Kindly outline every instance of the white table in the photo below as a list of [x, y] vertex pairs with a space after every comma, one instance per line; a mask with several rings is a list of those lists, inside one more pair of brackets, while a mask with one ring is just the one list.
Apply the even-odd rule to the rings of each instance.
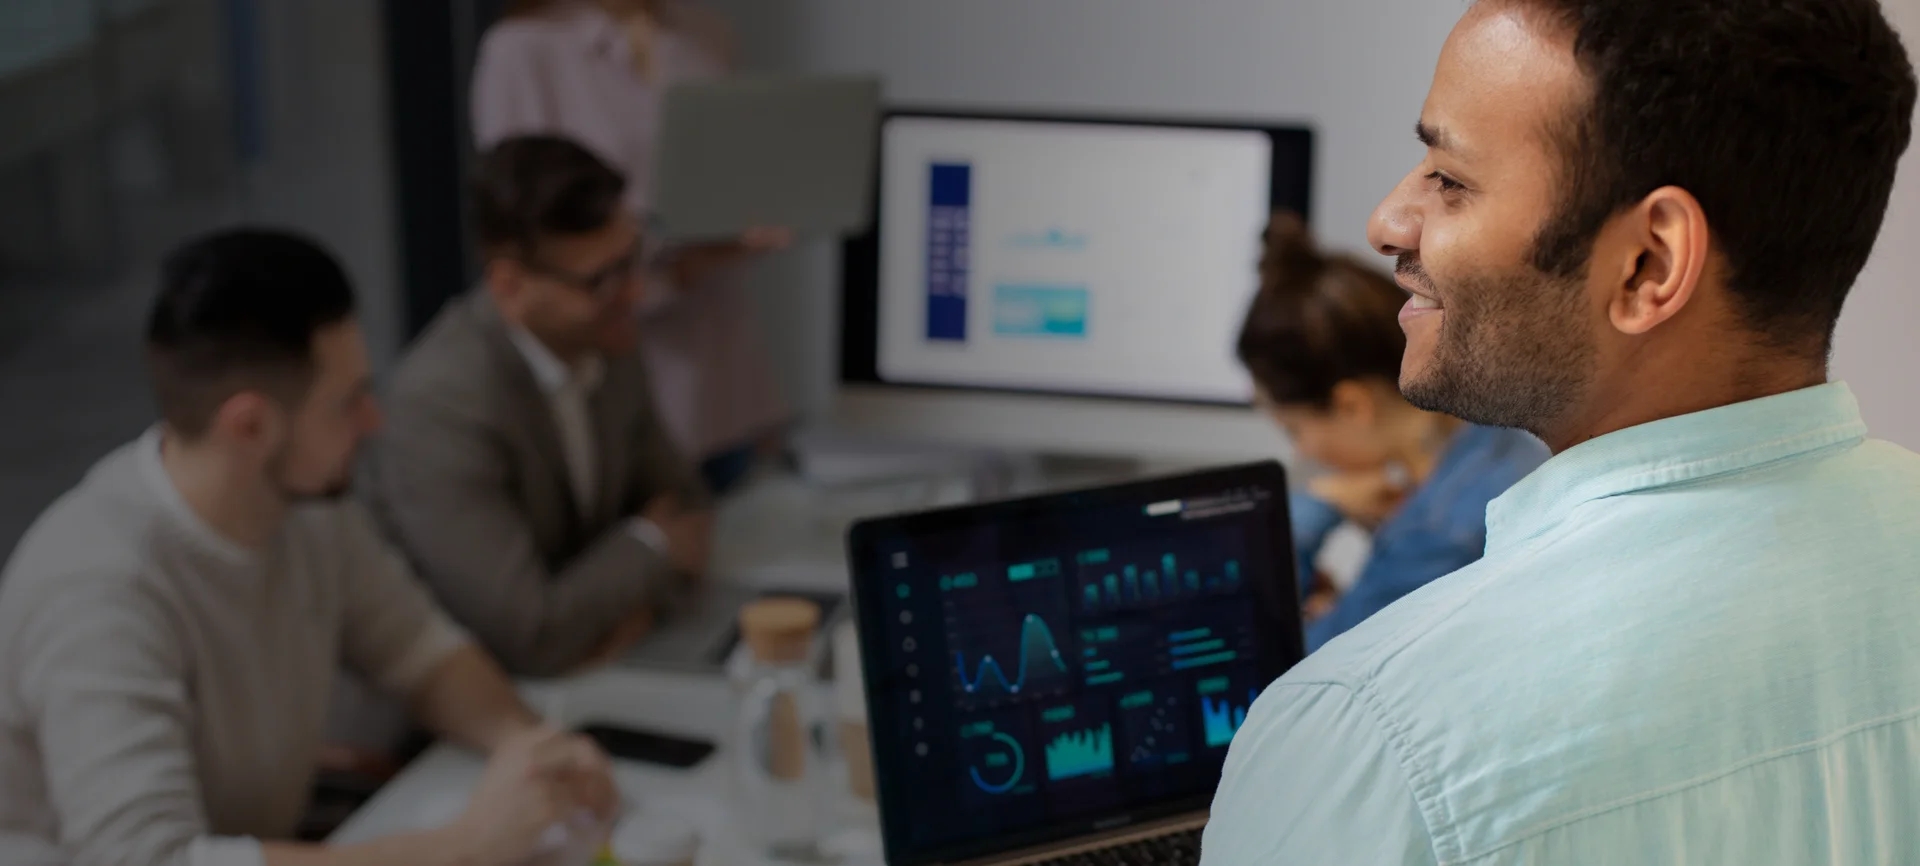
[[[702, 864], [754, 864], [761, 861], [743, 843], [729, 803], [733, 709], [731, 690], [725, 678], [613, 667], [561, 680], [524, 682], [521, 689], [531, 705], [560, 725], [602, 721], [717, 741], [720, 748], [698, 767], [683, 771], [638, 762], [616, 761], [614, 775], [627, 805], [642, 810], [657, 810], [686, 818], [702, 830]], [[786, 477], [765, 478], [724, 506], [717, 517], [714, 573], [717, 578], [749, 586], [846, 590], [848, 577], [840, 535], [853, 516], [928, 503], [903, 501], [919, 496], [911, 487], [877, 489], [854, 495], [829, 495]], [[350, 843], [440, 825], [455, 816], [485, 767], [481, 756], [442, 742], [421, 755], [333, 834], [331, 842]], [[830, 826], [838, 844], [872, 853], [847, 859], [848, 866], [880, 863], [877, 851], [878, 818], [872, 807], [843, 794], [832, 804]], [[845, 792], [843, 769], [836, 765], [827, 772], [832, 790]]]
[[[702, 834], [701, 864], [757, 864], [762, 862], [742, 839], [730, 805], [732, 695], [728, 684], [720, 677], [609, 669], [563, 680], [525, 683], [522, 689], [530, 704], [563, 725], [596, 720], [715, 740], [721, 745], [712, 757], [688, 771], [637, 762], [615, 761], [614, 776], [627, 808], [676, 815], [694, 824]], [[484, 770], [484, 760], [477, 754], [444, 743], [436, 745], [410, 765], [330, 837], [334, 843], [350, 843], [440, 825], [454, 817]], [[836, 843], [863, 853], [846, 861], [850, 866], [877, 865], [877, 812], [844, 793], [834, 799], [828, 828]], [[827, 783], [833, 790], [845, 792], [842, 770], [829, 768]]]

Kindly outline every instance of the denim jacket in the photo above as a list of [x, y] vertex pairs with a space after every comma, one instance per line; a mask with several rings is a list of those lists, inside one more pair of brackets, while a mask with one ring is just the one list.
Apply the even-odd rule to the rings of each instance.
[[[1546, 460], [1549, 455], [1542, 442], [1522, 431], [1468, 425], [1458, 430], [1432, 474], [1374, 534], [1370, 554], [1356, 582], [1328, 615], [1308, 625], [1306, 639], [1309, 652], [1414, 590], [1481, 558], [1486, 542], [1486, 505]], [[1313, 565], [1330, 534], [1346, 520], [1333, 506], [1299, 491], [1291, 495], [1290, 508], [1302, 594], [1312, 583]]]

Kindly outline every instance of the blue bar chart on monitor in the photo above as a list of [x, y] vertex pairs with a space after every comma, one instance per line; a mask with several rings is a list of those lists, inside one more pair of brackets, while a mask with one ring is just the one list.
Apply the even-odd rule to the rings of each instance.
[[934, 163], [929, 166], [926, 259], [926, 337], [929, 341], [966, 342], [968, 334], [968, 293], [973, 167], [966, 163]]

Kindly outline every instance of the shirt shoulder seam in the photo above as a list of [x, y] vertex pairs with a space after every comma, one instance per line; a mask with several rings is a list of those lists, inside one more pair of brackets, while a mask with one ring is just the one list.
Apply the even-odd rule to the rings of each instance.
[[1410, 733], [1381, 707], [1373, 678], [1369, 677], [1349, 689], [1365, 708], [1366, 712], [1381, 729], [1405, 780], [1408, 790], [1421, 816], [1429, 847], [1437, 862], [1444, 864], [1449, 862], [1441, 850], [1443, 845], [1455, 851], [1460, 851], [1459, 841], [1453, 832], [1454, 822], [1440, 793], [1440, 781], [1419, 763], [1410, 744]]
[[[1436, 831], [1436, 825], [1451, 828], [1451, 817], [1446, 812], [1443, 798], [1438, 795], [1439, 783], [1418, 764], [1408, 743], [1409, 737], [1404, 728], [1394, 723], [1379, 705], [1371, 679], [1364, 679], [1358, 684], [1334, 679], [1311, 679], [1277, 682], [1269, 689], [1313, 687], [1336, 688], [1346, 691], [1360, 706], [1363, 712], [1382, 732], [1393, 759], [1401, 772], [1409, 794], [1421, 816], [1422, 827], [1436, 860], [1442, 864], [1449, 863], [1439, 850], [1442, 834]], [[1458, 851], [1458, 840], [1452, 840], [1452, 847]]]

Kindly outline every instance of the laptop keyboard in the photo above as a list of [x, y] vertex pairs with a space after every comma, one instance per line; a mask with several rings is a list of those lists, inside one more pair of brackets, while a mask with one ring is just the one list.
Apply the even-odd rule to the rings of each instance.
[[1045, 861], [1035, 866], [1196, 866], [1200, 861], [1201, 828], [1196, 828], [1167, 835], [1159, 836]]

